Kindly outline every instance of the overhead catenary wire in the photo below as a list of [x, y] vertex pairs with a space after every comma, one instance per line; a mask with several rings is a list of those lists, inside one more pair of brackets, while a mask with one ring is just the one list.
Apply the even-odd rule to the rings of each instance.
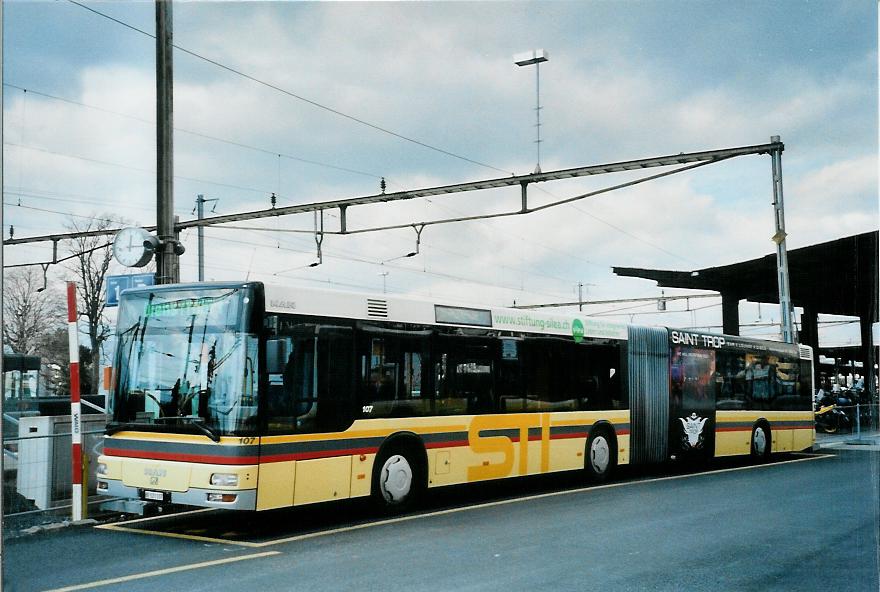
[[[565, 283], [571, 282], [570, 278], [566, 278], [536, 271], [530, 271], [526, 269], [520, 269], [510, 267], [515, 270], [530, 276], [543, 277]], [[276, 240], [276, 244], [272, 245], [262, 243], [258, 243], [239, 241], [233, 239], [223, 238], [224, 242], [238, 243], [249, 246], [254, 244], [258, 244], [268, 249], [280, 249], [281, 240]], [[424, 246], [456, 256], [469, 259], [472, 255], [458, 252], [445, 248], [432, 245], [428, 243], [423, 243]], [[303, 249], [281, 249], [301, 253], [310, 253], [314, 251], [310, 241], [307, 243], [297, 244]], [[263, 233], [255, 231], [254, 228], [248, 227], [239, 228], [227, 225], [222, 227], [218, 226], [214, 226], [215, 229], [219, 228], [226, 229], [233, 228], [245, 231], [258, 236], [264, 236]], [[336, 253], [347, 253], [342, 249], [336, 249]], [[471, 281], [470, 278], [459, 277], [463, 281]], [[352, 257], [357, 257], [349, 251], [347, 256]], [[265, 230], [270, 232], [277, 229], [266, 228]], [[423, 269], [422, 272], [428, 274], [427, 269]], [[380, 262], [387, 265], [388, 261]], [[367, 263], [375, 263], [371, 261], [364, 261]], [[515, 289], [506, 286], [505, 289]], [[290, 245], [286, 241], [284, 245]]]
[[[487, 214], [475, 216], [467, 216], [451, 219], [420, 222], [415, 224], [423, 226], [439, 224], [475, 220], [482, 220], [499, 217], [527, 214], [601, 194], [617, 189], [630, 186], [713, 163], [721, 159], [716, 159], [692, 164], [630, 181], [609, 187], [604, 188], [554, 202], [531, 208], [526, 211], [505, 212], [493, 214]], [[227, 228], [233, 228], [239, 230], [247, 230], [292, 233], [306, 233], [310, 234], [314, 231], [298, 229], [270, 229], [258, 227], [225, 226]], [[414, 223], [410, 223], [347, 231], [345, 234], [354, 234], [412, 227]], [[341, 232], [329, 231], [324, 231], [324, 234], [342, 234]], [[215, 226], [219, 228], [225, 228], [222, 226]]]
[[[93, 216], [83, 215], [37, 207], [24, 205], [20, 203], [11, 203], [3, 201], [3, 207], [15, 207], [47, 213], [61, 215], [88, 220], [93, 221], [105, 222], [115, 224], [120, 224], [119, 220], [110, 219]], [[121, 229], [111, 229], [117, 231]]]
[[[562, 250], [555, 247], [548, 246], [542, 242], [529, 238], [523, 236], [508, 230], [503, 230], [502, 232], [511, 236], [519, 241], [528, 242], [544, 249], [593, 266], [605, 268], [610, 266], [604, 265], [584, 258]], [[424, 200], [432, 206], [449, 211], [460, 216], [464, 215], [459, 211], [444, 204], [439, 204], [428, 198]], [[480, 224], [496, 233], [498, 229], [483, 221], [479, 221]]]
[[[43, 195], [36, 190], [24, 189], [17, 192], [14, 187], [4, 191], [5, 196], [15, 196], [20, 199], [22, 198], [67, 203], [71, 203], [80, 205], [87, 204], [103, 207], [113, 207], [106, 201], [93, 196], [89, 197], [75, 194], [66, 194], [52, 192], [54, 195]], [[130, 204], [126, 204], [127, 209], [146, 211], [152, 213], [156, 212], [154, 207], [142, 206]], [[189, 210], [182, 208], [178, 208], [174, 210], [176, 214], [188, 214]], [[58, 196], [68, 195], [68, 198]], [[17, 206], [22, 204], [12, 204]], [[66, 214], [69, 212], [62, 212]]]
[[[639, 184], [690, 170], [727, 159], [732, 156], [720, 156], [710, 160], [706, 160], [595, 190], [526, 209], [486, 214], [482, 214], [437, 220], [428, 220], [355, 229], [335, 231], [325, 230], [322, 234], [352, 235], [408, 228], [415, 226], [427, 226], [517, 216], [530, 214]], [[341, 207], [346, 200], [340, 200], [340, 202], [322, 202], [289, 207], [274, 215], [283, 215]], [[220, 228], [232, 220], [209, 218], [197, 221], [187, 221], [180, 224], [181, 228], [200, 226], [215, 226]], [[240, 226], [236, 228], [263, 231], [272, 231], [288, 233], [314, 233], [311, 229], [280, 229], [276, 230], [257, 227], [244, 227]], [[271, 213], [257, 212], [245, 215], [254, 219], [268, 217]], [[399, 199], [411, 199], [424, 196], [416, 192], [402, 192], [410, 194]], [[353, 200], [348, 205], [363, 205]], [[363, 198], [364, 204], [371, 197]]]
[[[269, 279], [276, 281], [280, 278], [290, 281], [314, 283], [328, 286], [332, 288], [337, 286], [341, 287], [358, 289], [368, 292], [375, 292], [378, 287], [364, 284], [358, 284], [335, 279], [329, 276], [324, 279], [304, 276], [275, 276], [267, 272], [251, 271], [251, 275]], [[242, 268], [224, 265], [218, 266], [208, 264], [205, 268], [226, 271], [232, 271], [245, 272], [248, 271]], [[461, 299], [444, 295], [443, 300], [450, 302], [459, 302], [463, 304], [473, 304], [472, 300]], [[405, 293], [426, 297], [433, 297], [431, 293], [421, 290], [406, 290]], [[181, 262], [182, 267], [196, 268], [197, 264], [193, 263], [185, 263]], [[395, 291], [396, 285], [388, 283], [386, 287]], [[402, 294], [405, 291], [399, 290]]]
[[[762, 329], [769, 327], [778, 327], [781, 325], [777, 322], [755, 322], [751, 323], [740, 324], [740, 330], [751, 329], [751, 328]], [[845, 325], [859, 323], [859, 320], [849, 320], [845, 321], [819, 321], [816, 323], [820, 326], [829, 327]], [[707, 324], [705, 325], [698, 325], [691, 327], [679, 327], [682, 329], [694, 329], [699, 328], [714, 329], [723, 328], [723, 325], [713, 324]]]
[[656, 310], [648, 311], [620, 312], [634, 309], [643, 308], [647, 305], [643, 304], [626, 308], [614, 309], [611, 311], [602, 311], [593, 313], [589, 316], [625, 316], [636, 315], [659, 314], [690, 313], [711, 308], [721, 307], [721, 303], [715, 303], [700, 307], [685, 309], [687, 310], [668, 310], [662, 311]]
[[[325, 251], [324, 255], [332, 259], [366, 264], [399, 270], [410, 273], [440, 277], [476, 284], [516, 291], [524, 291], [534, 294], [550, 295], [545, 292], [526, 290], [516, 287], [501, 285], [471, 278], [442, 272], [411, 268], [386, 262], [372, 260], [341, 252], [334, 251], [329, 253]], [[228, 243], [235, 243], [247, 246], [258, 246], [270, 250], [279, 250], [301, 254], [312, 254], [314, 250], [305, 246], [301, 249], [286, 247], [281, 247], [269, 244], [225, 238], [221, 239], [207, 235], [205, 239]], [[264, 274], [272, 276], [282, 277], [289, 272], [309, 268], [311, 264], [304, 264], [296, 267]]]
[[[432, 220], [426, 222], [352, 230], [347, 233], [352, 234], [418, 226], [423, 228], [427, 225], [475, 220], [483, 220], [495, 217], [532, 213], [596, 195], [680, 172], [729, 158], [737, 155], [755, 153], [766, 150], [767, 146], [754, 146], [722, 151], [715, 151], [686, 155], [682, 153], [678, 156], [649, 159], [627, 163], [615, 163], [607, 165], [597, 165], [564, 171], [558, 171], [548, 175], [527, 176], [531, 182], [556, 178], [560, 175], [567, 176], [577, 176], [583, 174], [593, 174], [615, 170], [629, 170], [633, 168], [687, 162], [696, 163], [624, 183], [534, 207], [526, 208], [524, 200], [522, 211], [506, 212], [442, 220]], [[506, 185], [501, 180], [481, 182], [461, 185], [461, 190], [465, 190], [465, 186], [475, 189]], [[418, 193], [433, 194], [445, 192], [448, 188], [434, 188], [413, 193], [408, 197], [416, 197]], [[322, 210], [326, 207], [338, 207], [338, 204], [305, 204], [314, 211]], [[275, 215], [293, 213], [289, 207], [285, 212], [271, 212]], [[197, 225], [190, 222], [179, 225], [183, 228]], [[256, 212], [252, 214], [243, 214], [234, 216], [252, 216], [260, 213]], [[529, 181], [524, 177], [522, 183], [524, 187]], [[359, 202], [365, 204], [367, 200], [360, 197]], [[393, 198], [383, 194], [382, 200]], [[213, 220], [214, 224], [222, 223], [222, 220]], [[10, 240], [8, 245], [19, 241]], [[458, 186], [449, 186], [453, 191]], [[277, 228], [268, 230], [278, 232]], [[346, 202], [342, 199], [339, 203]]]
[[[293, 97], [308, 102], [325, 109], [367, 125], [370, 125], [381, 131], [391, 133], [410, 141], [414, 141], [410, 138], [404, 137], [369, 123], [363, 121], [320, 104], [285, 90], [279, 87], [276, 87], [264, 81], [260, 80], [240, 71], [205, 57], [197, 53], [178, 46], [174, 46], [179, 50], [192, 55], [197, 58], [202, 59], [217, 66], [261, 84], [268, 86]], [[154, 36], [147, 32], [127, 24], [120, 20], [116, 19], [73, 0], [68, 0], [72, 3], [99, 15], [110, 19], [118, 23], [126, 26], [147, 36], [153, 38]], [[557, 201], [557, 202], [536, 208], [532, 208], [529, 212], [538, 211], [543, 208], [566, 203], [567, 200]], [[449, 220], [448, 222], [455, 222], [468, 220], [467, 218]], [[369, 229], [361, 231], [368, 231], [381, 230], [386, 228], [381, 228], [377, 229]], [[436, 223], [444, 223], [448, 221], [437, 221]], [[495, 167], [488, 167], [497, 170], [502, 170]], [[676, 257], [679, 257], [673, 253], [666, 251]], [[480, 164], [485, 166], [484, 163], [475, 163]], [[436, 147], [426, 146], [435, 149]], [[457, 154], [452, 156], [460, 157]], [[507, 214], [499, 214], [499, 216]], [[411, 224], [406, 225], [411, 227]]]
[[[298, 234], [303, 236], [312, 235], [315, 231], [309, 231], [292, 229], [269, 228], [250, 226], [224, 225], [211, 227], [216, 230], [234, 230], [247, 231], [257, 235], [265, 233], [277, 233], [281, 234], [288, 233]], [[437, 246], [431, 243], [425, 242], [421, 242], [422, 246], [462, 258], [472, 258], [472, 254], [463, 253], [446, 248]], [[541, 276], [563, 282], [570, 282], [572, 278], [566, 278], [542, 272], [532, 271], [526, 271], [517, 267], [505, 266], [513, 270], [523, 271], [529, 275]], [[610, 266], [602, 265], [587, 261], [589, 263], [598, 267], [606, 268]], [[408, 255], [402, 255], [397, 258], [406, 258]], [[539, 243], [533, 243], [539, 246], [544, 246]], [[324, 234], [332, 234], [326, 230]], [[398, 239], [402, 242], [406, 239]]]
[[[183, 128], [175, 127], [176, 131], [277, 157], [342, 171], [371, 177], [377, 179], [385, 177], [376, 173], [372, 173], [295, 156], [274, 150], [255, 146], [241, 142], [230, 140]], [[133, 120], [154, 126], [156, 121], [81, 102], [36, 90], [22, 87], [5, 81], [4, 86], [73, 105]], [[689, 263], [693, 262], [659, 246], [587, 211], [573, 204], [570, 207], [599, 222], [636, 240]], [[561, 253], [572, 258], [584, 261], [588, 264], [602, 266], [593, 262], [547, 246], [534, 240], [523, 237], [518, 237], [543, 248]], [[540, 191], [558, 200], [556, 195], [542, 187], [537, 187]], [[427, 202], [435, 206], [453, 211], [452, 208], [435, 203], [431, 200], [426, 198]], [[280, 188], [276, 193], [280, 196]], [[481, 223], [489, 227], [485, 221]]]
[[[300, 95], [293, 92], [210, 58], [176, 44], [171, 44], [175, 49], [253, 82], [318, 108], [375, 130], [439, 153], [486, 168], [512, 175], [514, 173], [452, 152], [402, 134], [364, 120]], [[71, 3], [102, 17], [149, 37], [155, 39], [155, 35], [74, 0], [67, 0]]]
[[[689, 263], [696, 264], [688, 259], [661, 247], [618, 226], [600, 218], [573, 204], [571, 205], [574, 209], [600, 222], [621, 233], [660, 251]], [[275, 152], [259, 148], [253, 148], [262, 152], [276, 156]], [[306, 230], [289, 229], [288, 232], [298, 232], [309, 233], [312, 231]], [[554, 194], [540, 187], [537, 188], [546, 194], [555, 197]], [[262, 194], [266, 191], [256, 190]], [[233, 144], [242, 145], [235, 142], [229, 142]], [[463, 219], [455, 219], [452, 221], [460, 221]], [[540, 208], [535, 208], [531, 211], [535, 211]], [[723, 159], [719, 158], [716, 162]], [[586, 261], [591, 264], [593, 262]], [[80, 104], [75, 102], [73, 104]], [[534, 243], [536, 241], [529, 241]], [[219, 185], [223, 184], [215, 183]]]
[[[682, 256], [660, 246], [629, 231], [603, 219], [572, 203], [570, 207], [583, 214], [625, 235], [668, 255], [670, 255], [680, 260], [696, 266], [699, 264], [690, 259]], [[537, 189], [555, 199], [560, 199], [556, 195], [545, 188], [538, 186]]]
[[[337, 251], [325, 252], [324, 256], [328, 258], [389, 268], [410, 273], [440, 277], [476, 284], [518, 291], [526, 291], [530, 293], [549, 295], [545, 292], [530, 290], [525, 290], [515, 287], [501, 285], [472, 278], [436, 271], [429, 271], [367, 259], [348, 254], [341, 254]], [[207, 235], [206, 239], [237, 243], [253, 247], [255, 243], [225, 238], [221, 239]], [[304, 254], [311, 254], [315, 250], [306, 248], [298, 249], [287, 247], [280, 247], [280, 250]], [[288, 269], [274, 272], [269, 275], [281, 276], [286, 273], [308, 267], [305, 263], [303, 266], [298, 266]], [[275, 245], [258, 244], [268, 250], [279, 250]]]
[[49, 265], [56, 265], [63, 262], [85, 254], [109, 247], [112, 245], [112, 241], [95, 247], [81, 251], [78, 251], [68, 256], [51, 261], [22, 263], [18, 264], [3, 265], [3, 269], [8, 269], [12, 268], [38, 266], [45, 267]]
[[[657, 157], [530, 174], [508, 178], [485, 180], [399, 192], [392, 194], [376, 194], [338, 200], [302, 204], [179, 222], [175, 226], [179, 229], [202, 226], [210, 226], [232, 222], [335, 209], [342, 210], [353, 205], [363, 205], [412, 199], [492, 188], [498, 188], [519, 184], [524, 187], [531, 183], [654, 167], [670, 166], [676, 164], [691, 163], [684, 166], [535, 207], [527, 208], [524, 202], [522, 210], [450, 219], [382, 226], [348, 231], [324, 231], [324, 234], [355, 234], [402, 228], [409, 228], [416, 224], [422, 227], [431, 225], [527, 214], [532, 213], [641, 183], [690, 170], [739, 156], [764, 153], [774, 148], [777, 143]], [[59, 239], [59, 234], [3, 240], [4, 245], [20, 244]]]
[[[415, 269], [391, 263], [360, 258], [350, 255], [324, 253], [331, 258], [374, 265], [379, 265], [410, 273], [421, 274], [457, 280], [474, 284], [484, 285], [508, 290], [525, 291], [534, 294], [552, 295], [545, 292], [523, 289], [475, 279], [443, 272]], [[89, 220], [111, 223], [118, 223], [118, 221], [94, 216], [79, 215], [61, 211], [4, 202], [4, 206], [11, 207], [18, 207], [26, 209]], [[267, 249], [280, 249], [286, 251], [307, 254], [312, 253], [310, 249], [295, 249], [288, 247], [279, 247], [267, 244], [257, 244]], [[228, 243], [236, 243], [253, 246], [253, 242], [240, 241], [233, 239], [226, 238], [217, 240]], [[20, 267], [42, 265], [41, 261], [11, 265], [5, 267]], [[525, 271], [529, 275], [541, 275], [562, 281], [568, 281], [563, 278], [555, 278], [546, 274], [541, 274]], [[269, 274], [278, 276], [293, 270], [285, 270]], [[67, 259], [63, 259], [56, 262], [60, 262]], [[212, 239], [216, 237], [206, 237]]]
[[[40, 208], [19, 203], [17, 204], [8, 202], [3, 205], [10, 207], [20, 207], [26, 209], [66, 216], [112, 222], [117, 221], [82, 215], [45, 208]], [[6, 194], [36, 199], [74, 203], [83, 203], [83, 196], [79, 196], [75, 199], [67, 199], [55, 197], [44, 196], [27, 192], [6, 191]], [[511, 266], [512, 270], [519, 271], [531, 275], [544, 277], [562, 282], [567, 282], [571, 279], [546, 273], [515, 268]], [[469, 257], [469, 255], [427, 243], [422, 243], [427, 247], [453, 255], [461, 257]], [[214, 228], [247, 230], [254, 234], [261, 234], [251, 227], [240, 227], [228, 225]], [[137, 209], [153, 211], [148, 208], [142, 207]], [[98, 205], [103, 205], [99, 202], [86, 202]], [[278, 229], [267, 229], [260, 230], [275, 231]], [[544, 248], [548, 248], [538, 243], [534, 243]], [[186, 213], [183, 209], [177, 213]], [[227, 239], [231, 242], [241, 242], [231, 240]]]
[[[351, 255], [340, 254], [334, 251], [329, 252], [324, 250], [324, 257], [339, 260], [372, 265], [420, 275], [426, 275], [457, 280], [473, 284], [481, 285], [509, 290], [549, 296], [556, 296], [544, 292], [532, 290], [525, 290], [518, 287], [507, 286], [496, 283], [438, 271], [428, 271], [385, 262], [368, 259]], [[253, 242], [240, 241], [226, 238], [221, 239], [207, 235], [205, 239], [227, 242], [238, 243], [249, 246], [254, 246]], [[288, 269], [268, 274], [280, 277], [287, 273], [309, 267], [308, 263]], [[301, 250], [281, 246], [280, 250], [305, 254], [312, 254], [314, 250], [305, 248]], [[277, 250], [280, 248], [273, 245], [261, 244], [259, 246], [272, 250]]]
[[[55, 151], [40, 147], [24, 145], [5, 141], [2, 145], [23, 149], [35, 151], [57, 156], [108, 166], [130, 170], [142, 173], [155, 175], [156, 171], [153, 169], [148, 169], [107, 161]], [[204, 179], [178, 175], [174, 175], [174, 179], [198, 183], [202, 183], [265, 195], [269, 195], [271, 191], [256, 188], [237, 185]]]
[[[356, 169], [305, 158], [274, 150], [263, 148], [242, 142], [231, 140], [184, 128], [174, 127], [175, 131], [202, 138], [250, 150], [277, 157], [349, 173], [380, 179], [384, 175], [358, 170]], [[5, 81], [2, 85], [73, 105], [141, 122], [150, 125], [155, 125], [156, 121], [77, 101], [43, 92], [25, 88]]]

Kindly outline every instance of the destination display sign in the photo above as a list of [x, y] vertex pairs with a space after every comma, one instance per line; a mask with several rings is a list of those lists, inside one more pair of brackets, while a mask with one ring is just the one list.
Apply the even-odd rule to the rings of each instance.
[[490, 310], [447, 306], [439, 305], [435, 305], [435, 318], [437, 323], [457, 324], [484, 327], [491, 327], [493, 323]]

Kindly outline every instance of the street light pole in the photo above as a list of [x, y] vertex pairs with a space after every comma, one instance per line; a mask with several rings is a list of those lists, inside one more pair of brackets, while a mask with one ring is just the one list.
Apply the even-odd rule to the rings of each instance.
[[534, 173], [541, 173], [540, 162], [540, 143], [542, 142], [540, 134], [540, 113], [541, 109], [540, 102], [540, 63], [548, 61], [549, 57], [548, 53], [542, 49], [537, 49], [530, 52], [514, 56], [515, 65], [522, 66], [535, 65], [536, 75], [536, 106], [535, 110], [536, 114], [536, 138], [535, 142], [536, 146], [536, 151], [537, 163]]

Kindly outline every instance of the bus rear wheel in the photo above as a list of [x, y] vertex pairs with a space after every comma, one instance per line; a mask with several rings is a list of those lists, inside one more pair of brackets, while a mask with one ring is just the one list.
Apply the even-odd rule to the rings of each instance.
[[425, 482], [424, 470], [417, 457], [408, 450], [395, 449], [381, 452], [376, 459], [373, 472], [372, 495], [375, 504], [380, 510], [390, 513], [398, 513], [409, 509], [421, 495], [425, 487]]
[[607, 429], [600, 428], [593, 431], [587, 440], [585, 450], [586, 455], [585, 464], [585, 470], [588, 480], [595, 483], [599, 483], [607, 481], [616, 467], [617, 459], [616, 441]]
[[772, 444], [769, 427], [764, 424], [758, 424], [753, 427], [751, 442], [751, 456], [754, 462], [764, 462], [769, 461]]

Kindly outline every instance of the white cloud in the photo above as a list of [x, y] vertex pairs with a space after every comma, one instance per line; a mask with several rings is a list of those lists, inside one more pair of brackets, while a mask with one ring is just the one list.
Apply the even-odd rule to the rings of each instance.
[[[525, 172], [533, 169], [533, 71], [513, 66], [512, 53], [546, 44], [552, 60], [542, 71], [543, 170], [607, 161], [764, 142], [777, 132], [785, 139], [787, 225], [793, 247], [877, 227], [876, 138], [842, 131], [858, 129], [862, 114], [876, 110], [876, 86], [861, 79], [865, 51], [857, 63], [830, 76], [805, 59], [802, 67], [777, 72], [778, 81], [687, 70], [674, 57], [646, 56], [634, 31], [597, 25], [576, 35], [553, 15], [588, 21], [579, 5], [545, 5], [536, 18], [533, 5], [282, 4], [184, 5], [175, 42], [281, 87], [373, 123], [504, 170]], [[590, 297], [623, 297], [658, 292], [651, 282], [615, 278], [611, 265], [686, 269], [724, 264], [772, 252], [772, 215], [769, 203], [769, 161], [753, 167], [718, 165], [528, 216], [426, 228], [419, 256], [384, 265], [388, 289], [502, 303], [571, 299], [577, 281], [587, 282]], [[378, 179], [276, 157], [278, 152], [388, 177], [388, 192], [504, 175], [388, 136], [179, 53], [175, 55], [175, 122], [176, 126], [266, 149], [268, 154], [178, 132], [175, 138], [175, 170], [177, 181], [177, 208], [186, 219], [197, 192], [221, 199], [217, 210], [224, 213], [267, 207], [269, 191], [279, 193], [282, 205], [376, 193]], [[324, 265], [307, 269], [317, 249], [311, 236], [209, 229], [209, 278], [250, 277], [382, 289], [379, 262], [406, 254], [415, 247], [415, 231], [409, 229], [359, 236], [326, 238]], [[155, 136], [150, 125], [43, 98], [29, 97], [24, 122], [20, 97], [6, 102], [7, 141], [150, 170], [155, 167]], [[152, 223], [155, 181], [151, 174], [6, 146], [7, 182], [70, 202], [33, 199], [30, 204], [82, 214], [112, 209], [145, 224]], [[82, 94], [71, 99], [153, 120], [154, 72], [119, 63], [93, 63], [78, 73]], [[348, 210], [350, 228], [517, 209], [520, 189], [511, 189]], [[546, 185], [554, 195], [565, 197], [638, 176], [632, 173]], [[61, 230], [63, 219], [6, 208], [7, 219], [39, 233]], [[185, 234], [184, 277], [195, 277], [195, 231]], [[269, 228], [311, 228], [310, 216], [263, 222]], [[529, 198], [534, 205], [551, 199], [532, 186]], [[279, 278], [272, 273], [293, 267], [303, 268]], [[328, 213], [327, 229], [339, 222]]]

